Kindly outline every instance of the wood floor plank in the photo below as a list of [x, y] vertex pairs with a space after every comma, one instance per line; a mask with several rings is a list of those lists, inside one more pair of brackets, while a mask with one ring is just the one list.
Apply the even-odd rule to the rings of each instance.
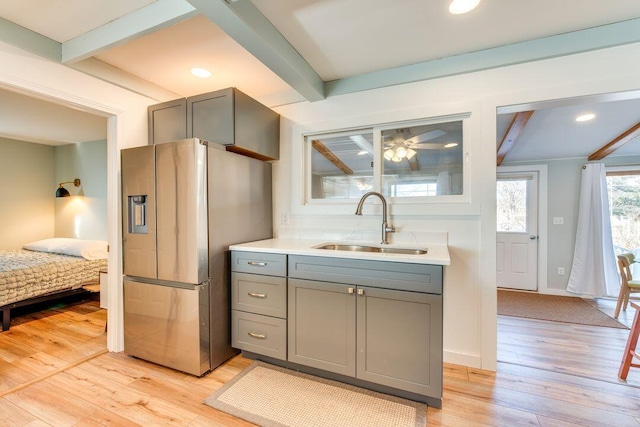
[[517, 391], [524, 390], [528, 393], [540, 396], [544, 396], [554, 399], [560, 404], [564, 403], [581, 405], [632, 416], [636, 417], [640, 416], [640, 393], [630, 393], [627, 387], [618, 386], [616, 391], [613, 387], [601, 387], [602, 383], [597, 381], [588, 380], [578, 383], [572, 383], [564, 379], [570, 375], [550, 373], [545, 376], [537, 376], [528, 370], [512, 370], [505, 364], [501, 364], [495, 378], [487, 380], [481, 371], [470, 373], [470, 381], [484, 383], [492, 388], [498, 380], [501, 388]]
[[53, 356], [43, 352], [39, 352], [28, 357], [22, 358], [14, 362], [13, 365], [22, 369], [32, 374], [37, 377], [45, 375], [50, 372], [63, 368], [64, 366], [68, 366], [68, 362], [62, 360]]
[[0, 399], [0, 424], [4, 427], [24, 427], [38, 420], [39, 419], [29, 412], [4, 399]]
[[85, 418], [92, 418], [95, 413], [100, 410], [100, 407], [89, 403], [82, 399], [78, 399], [66, 390], [44, 382], [40, 382], [11, 394], [5, 395], [3, 398], [26, 411], [27, 411], [46, 423], [56, 426], [73, 426], [81, 420]]
[[0, 383], [0, 392], [8, 390], [18, 385], [32, 380], [36, 378], [34, 374], [11, 363], [0, 361], [0, 372], [2, 372]]
[[159, 398], [138, 391], [123, 385], [102, 375], [97, 375], [92, 372], [81, 367], [76, 367], [44, 380], [50, 384], [64, 389], [69, 393], [92, 404], [104, 407], [133, 422], [142, 425], [150, 425], [181, 426], [187, 424], [196, 418], [197, 414]]
[[446, 403], [440, 411], [444, 414], [454, 416], [458, 419], [465, 419], [469, 422], [475, 422], [483, 425], [498, 426], [539, 426], [535, 413], [513, 407], [506, 405], [499, 404], [485, 396], [479, 398], [466, 390], [460, 391], [457, 386], [451, 387], [452, 382], [457, 385], [457, 382], [468, 384], [469, 383], [453, 378], [447, 378], [445, 386], [445, 392], [443, 397]]

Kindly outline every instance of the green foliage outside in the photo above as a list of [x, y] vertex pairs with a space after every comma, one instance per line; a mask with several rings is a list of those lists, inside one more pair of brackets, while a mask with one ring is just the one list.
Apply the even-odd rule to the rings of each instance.
[[[627, 251], [640, 252], [640, 175], [626, 175], [622, 176], [608, 176], [607, 181], [613, 241], [618, 253]], [[640, 253], [636, 253], [637, 257]]]

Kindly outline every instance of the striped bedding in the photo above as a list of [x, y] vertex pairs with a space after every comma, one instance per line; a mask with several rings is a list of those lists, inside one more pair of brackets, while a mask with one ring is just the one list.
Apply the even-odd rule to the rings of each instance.
[[99, 270], [107, 268], [107, 259], [87, 260], [81, 257], [20, 249], [18, 250], [6, 250], [0, 251], [0, 306], [58, 291], [78, 288], [87, 283], [97, 283], [99, 279]]

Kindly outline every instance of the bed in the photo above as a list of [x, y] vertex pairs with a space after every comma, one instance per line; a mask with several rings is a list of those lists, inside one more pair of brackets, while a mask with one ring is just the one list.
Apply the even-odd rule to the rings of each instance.
[[77, 294], [86, 293], [82, 285], [99, 282], [99, 271], [107, 268], [107, 243], [103, 241], [60, 238], [54, 238], [28, 243], [21, 249], [0, 251], [0, 310], [2, 314], [2, 332], [10, 328], [12, 309]]

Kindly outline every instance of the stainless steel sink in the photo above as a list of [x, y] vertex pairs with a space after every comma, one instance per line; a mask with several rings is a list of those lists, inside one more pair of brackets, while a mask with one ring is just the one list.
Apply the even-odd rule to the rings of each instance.
[[321, 245], [315, 247], [316, 249], [331, 250], [353, 251], [360, 252], [385, 253], [412, 255], [418, 255], [427, 254], [427, 249], [402, 248], [392, 247], [383, 247], [363, 245], [339, 244], [330, 243]]

